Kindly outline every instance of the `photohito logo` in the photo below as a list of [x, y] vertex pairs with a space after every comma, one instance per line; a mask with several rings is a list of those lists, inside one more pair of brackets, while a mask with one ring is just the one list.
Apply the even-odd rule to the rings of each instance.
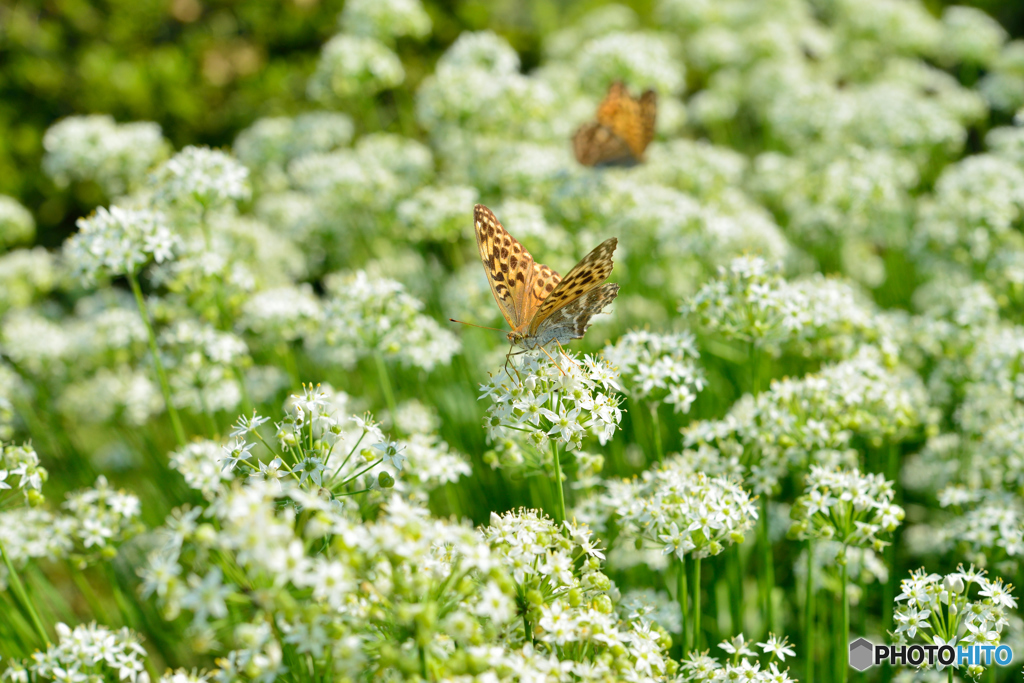
[[888, 661], [892, 665], [907, 665], [918, 666], [923, 664], [949, 666], [953, 667], [978, 665], [987, 666], [994, 664], [1001, 666], [1008, 666], [1013, 658], [1012, 649], [1007, 645], [964, 645], [956, 646], [948, 644], [938, 645], [915, 644], [911, 645], [876, 645], [864, 638], [858, 638], [849, 644], [849, 665], [859, 672]]

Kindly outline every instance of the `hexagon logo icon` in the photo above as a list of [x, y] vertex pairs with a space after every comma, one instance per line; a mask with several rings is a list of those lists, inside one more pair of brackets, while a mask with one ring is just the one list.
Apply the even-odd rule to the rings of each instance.
[[874, 648], [873, 644], [864, 638], [859, 638], [849, 644], [849, 665], [858, 671], [863, 671], [872, 666], [874, 662], [873, 654]]

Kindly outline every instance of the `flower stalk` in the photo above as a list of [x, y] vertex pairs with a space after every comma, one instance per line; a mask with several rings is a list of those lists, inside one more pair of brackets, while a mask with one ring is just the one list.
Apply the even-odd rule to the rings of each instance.
[[159, 355], [155, 333], [150, 315], [143, 296], [137, 277], [134, 272], [128, 272], [127, 277], [133, 293], [141, 316], [146, 329], [151, 354], [176, 439], [179, 447], [183, 447], [187, 441], [179, 415], [172, 401], [170, 388], [165, 369]]

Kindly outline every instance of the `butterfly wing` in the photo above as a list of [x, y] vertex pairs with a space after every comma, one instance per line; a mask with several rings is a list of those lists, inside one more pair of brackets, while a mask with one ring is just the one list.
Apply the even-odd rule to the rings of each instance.
[[617, 245], [617, 238], [610, 238], [598, 246], [587, 255], [565, 276], [545, 299], [530, 321], [528, 334], [535, 337], [548, 318], [557, 311], [596, 289], [609, 277], [613, 267], [612, 255]]
[[[485, 206], [476, 204], [474, 212], [474, 224], [479, 252], [494, 297], [505, 319], [514, 330], [520, 327], [529, 319], [527, 312], [532, 314], [534, 293], [532, 287], [538, 270], [531, 254], [514, 238], [508, 233], [494, 214]], [[557, 274], [547, 269], [542, 290], [551, 280], [548, 274], [553, 274], [557, 284]]]
[[609, 88], [607, 95], [598, 107], [596, 121], [580, 126], [573, 138], [574, 153], [581, 164], [590, 166], [632, 164], [641, 160], [646, 149], [654, 137], [657, 108], [657, 96], [654, 90], [646, 90], [639, 100], [632, 98], [622, 82], [615, 82]]
[[579, 163], [586, 166], [628, 164], [634, 161], [632, 153], [626, 142], [607, 127], [597, 122], [591, 122], [581, 126], [573, 136], [573, 147], [576, 158]]
[[535, 342], [536, 346], [543, 347], [555, 340], [560, 344], [568, 343], [570, 340], [583, 338], [594, 315], [598, 314], [616, 298], [619, 288], [618, 283], [608, 283], [590, 290], [578, 298], [552, 312], [538, 329]]
[[533, 276], [530, 288], [530, 295], [526, 302], [526, 306], [524, 312], [523, 321], [531, 321], [534, 317], [546, 298], [556, 289], [562, 279], [558, 273], [546, 266], [535, 262], [533, 268]]
[[655, 134], [655, 130], [657, 113], [657, 95], [655, 91], [649, 89], [643, 93], [639, 101], [639, 107], [642, 135], [641, 142], [642, 140], [641, 155], [645, 151], [647, 146], [652, 142]]
[[636, 160], [642, 159], [645, 150], [653, 138], [657, 106], [657, 96], [653, 90], [646, 90], [639, 100], [633, 99], [620, 81], [612, 84], [606, 97], [599, 107], [597, 113], [597, 122], [606, 127], [623, 140]]

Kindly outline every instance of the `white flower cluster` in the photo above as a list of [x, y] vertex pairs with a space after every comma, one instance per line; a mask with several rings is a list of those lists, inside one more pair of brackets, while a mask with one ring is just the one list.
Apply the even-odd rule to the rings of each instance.
[[337, 277], [327, 283], [331, 295], [324, 303], [322, 324], [306, 342], [312, 353], [344, 366], [350, 366], [362, 356], [380, 354], [405, 366], [416, 367], [429, 371], [438, 366], [448, 365], [461, 348], [460, 342], [452, 332], [443, 328], [432, 318], [422, 314], [423, 304], [406, 292], [399, 282], [383, 278], [371, 278], [364, 270], [354, 274]]
[[211, 500], [225, 482], [231, 481], [234, 477], [234, 471], [223, 466], [221, 462], [224, 454], [222, 445], [212, 440], [203, 439], [194, 441], [169, 454], [169, 466], [180, 472], [189, 488], [199, 491], [207, 500]]
[[867, 346], [856, 357], [801, 378], [773, 381], [770, 389], [754, 398], [741, 399], [722, 420], [695, 422], [684, 429], [684, 444], [688, 447], [709, 443], [727, 457], [738, 456], [750, 473], [747, 481], [757, 493], [772, 493], [786, 474], [800, 471], [810, 463], [848, 463], [851, 439], [857, 434], [878, 448], [887, 440], [895, 442], [935, 420], [927, 394], [918, 377], [912, 373], [888, 370]]
[[354, 0], [346, 3], [339, 17], [339, 24], [345, 32], [353, 35], [373, 37], [386, 42], [405, 36], [421, 39], [429, 35], [432, 28], [432, 21], [419, 0]]
[[848, 284], [818, 276], [803, 280], [787, 281], [778, 274], [778, 269], [759, 257], [739, 257], [719, 269], [719, 276], [703, 285], [693, 297], [682, 305], [681, 312], [693, 316], [701, 326], [726, 338], [776, 350], [783, 344], [794, 343], [806, 355], [842, 358], [852, 356], [862, 344], [876, 343], [890, 354], [895, 352], [894, 344], [889, 338], [891, 333], [873, 305]]
[[323, 305], [308, 285], [290, 286], [262, 290], [253, 294], [243, 305], [237, 326], [251, 334], [254, 342], [260, 346], [273, 347], [278, 341], [293, 342], [312, 334], [323, 321]]
[[232, 156], [224, 152], [204, 147], [189, 146], [183, 149], [155, 170], [150, 181], [154, 197], [157, 201], [172, 207], [198, 207], [203, 210], [215, 209], [224, 205], [247, 200], [251, 194], [248, 169]]
[[69, 493], [63, 507], [69, 513], [65, 519], [71, 520], [70, 535], [73, 545], [68, 556], [79, 569], [100, 561], [106, 561], [115, 556], [120, 545], [145, 529], [141, 521], [141, 503], [137, 496], [122, 490], [113, 489], [101, 474], [93, 487]]
[[6, 195], [0, 195], [0, 253], [14, 246], [31, 242], [35, 236], [36, 230], [35, 221], [31, 213], [15, 199]]
[[93, 283], [99, 279], [127, 275], [133, 276], [145, 265], [151, 261], [159, 263], [171, 258], [180, 242], [161, 213], [143, 209], [125, 209], [115, 206], [109, 209], [101, 207], [92, 216], [77, 220], [78, 231], [65, 242], [63, 250], [64, 257], [73, 274], [86, 283]]
[[566, 522], [564, 532], [548, 519], [530, 509], [498, 515], [492, 512], [490, 525], [481, 531], [495, 556], [509, 567], [517, 598], [515, 606], [524, 620], [525, 655], [532, 650], [531, 640], [545, 651], [558, 655], [564, 670], [575, 673], [581, 680], [601, 680], [609, 675], [625, 680], [650, 680], [665, 676], [670, 665], [664, 649], [669, 641], [666, 632], [660, 631], [640, 614], [625, 622], [616, 615], [610, 593], [611, 583], [601, 570], [603, 554], [592, 539], [589, 529]]
[[388, 234], [395, 230], [391, 218], [395, 203], [429, 180], [434, 173], [434, 158], [429, 148], [414, 140], [386, 133], [379, 133], [362, 137], [353, 149], [341, 149], [326, 153], [310, 153], [297, 158], [288, 165], [288, 173], [291, 184], [303, 192], [307, 202], [312, 201], [316, 211], [309, 229], [326, 232], [323, 238], [329, 246], [350, 244], [351, 238], [362, 233], [373, 233], [378, 230]]
[[688, 413], [700, 390], [704, 389], [706, 381], [702, 371], [695, 362], [700, 356], [694, 335], [687, 332], [672, 334], [658, 334], [643, 330], [634, 330], [623, 335], [615, 343], [604, 348], [603, 354], [607, 361], [617, 367], [626, 389], [633, 398], [648, 401], [663, 402], [672, 405], [674, 412]]
[[686, 82], [685, 65], [676, 57], [681, 47], [667, 34], [635, 32], [612, 32], [587, 42], [580, 50], [577, 57], [579, 73], [583, 85], [593, 93], [603, 95], [608, 83], [621, 81], [634, 88], [653, 88], [663, 96], [680, 95], [685, 88]]
[[964, 511], [935, 527], [925, 526], [920, 531], [928, 535], [932, 548], [948, 554], [953, 553], [981, 566], [994, 567], [1002, 571], [1014, 571], [1020, 567], [1020, 558], [1024, 553], [1024, 512], [1017, 497], [1010, 495], [997, 496], [989, 492], [967, 490], [961, 487], [951, 487], [940, 492], [940, 505]]
[[[339, 416], [349, 400], [344, 393], [334, 391], [330, 386], [305, 385], [302, 394], [292, 394], [286, 402], [284, 418], [275, 424], [277, 447], [264, 440], [259, 430], [270, 419], [254, 413], [251, 417], [240, 416], [232, 432], [232, 441], [223, 447], [220, 460], [225, 476], [215, 479], [204, 459], [212, 454], [205, 448], [182, 452], [178, 459], [189, 484], [207, 494], [238, 474], [270, 481], [282, 486], [291, 483], [313, 492], [323, 491], [330, 498], [351, 493], [345, 490], [359, 484], [363, 492], [372, 488], [389, 488], [394, 485], [393, 474], [379, 466], [385, 463], [400, 471], [405, 463], [399, 445], [386, 439], [370, 416], [345, 418]], [[257, 453], [266, 453], [267, 457], [259, 458]], [[347, 421], [355, 426], [346, 430]]]
[[743, 681], [751, 683], [795, 683], [786, 669], [780, 670], [775, 660], [784, 662], [787, 656], [794, 657], [796, 652], [789, 646], [787, 639], [770, 634], [766, 642], [757, 644], [765, 654], [770, 654], [769, 660], [763, 668], [741, 632], [718, 646], [729, 655], [724, 665], [717, 659], [705, 653], [692, 652], [680, 662], [680, 680], [689, 683], [730, 683], [734, 681]]
[[123, 628], [116, 631], [95, 623], [70, 627], [63, 623], [58, 623], [55, 628], [59, 642], [48, 646], [46, 651], [36, 653], [30, 660], [14, 664], [4, 672], [3, 680], [15, 683], [21, 681], [52, 681], [56, 683], [115, 680], [133, 683], [149, 683], [151, 679], [145, 668], [147, 654], [140, 637], [128, 628]]
[[25, 308], [52, 291], [57, 284], [59, 267], [53, 254], [41, 246], [30, 249], [17, 249], [5, 254], [0, 253], [0, 315], [11, 309]]
[[356, 35], [340, 34], [334, 37], [323, 46], [316, 70], [308, 82], [307, 91], [311, 99], [325, 103], [370, 97], [381, 91], [397, 87], [405, 81], [405, 71], [397, 55], [388, 47], [376, 38]]
[[397, 205], [397, 215], [402, 224], [407, 227], [409, 239], [417, 241], [454, 242], [462, 236], [466, 224], [472, 221], [472, 208], [479, 198], [476, 188], [466, 186], [425, 187]]
[[[0, 544], [17, 572], [31, 561], [44, 559], [53, 561], [65, 559], [73, 547], [72, 534], [75, 524], [74, 520], [64, 515], [56, 514], [43, 507], [30, 508], [20, 507], [6, 512], [0, 512]], [[0, 588], [7, 589], [10, 579], [7, 567], [0, 562]]]
[[262, 180], [269, 189], [287, 188], [286, 166], [293, 160], [308, 154], [329, 152], [348, 145], [354, 136], [354, 124], [350, 117], [339, 112], [323, 111], [314, 111], [300, 114], [293, 118], [284, 117], [262, 118], [238, 134], [231, 149], [241, 162], [254, 172], [254, 179]]
[[36, 451], [30, 444], [16, 445], [0, 445], [0, 511], [12, 496], [16, 496], [26, 503], [36, 505], [43, 501], [42, 484], [48, 477], [48, 471], [42, 467]]
[[218, 331], [209, 325], [190, 320], [179, 320], [161, 333], [160, 342], [172, 394], [172, 401], [176, 407], [188, 409], [198, 414], [210, 414], [220, 411], [235, 411], [242, 399], [242, 390], [235, 370], [251, 363], [246, 343], [232, 333]]
[[42, 168], [61, 186], [71, 182], [90, 180], [96, 182], [110, 198], [120, 196], [137, 186], [147, 170], [167, 156], [169, 146], [162, 136], [160, 126], [150, 122], [139, 122], [119, 124], [109, 115], [70, 116], [50, 127], [44, 136], [43, 145], [45, 152]]
[[514, 137], [517, 132], [528, 133], [529, 139], [549, 130], [549, 119], [558, 100], [557, 94], [546, 82], [521, 75], [519, 55], [507, 42], [490, 31], [463, 32], [439, 60], [435, 72], [425, 79], [417, 95], [416, 108], [417, 120], [448, 153], [461, 157], [467, 162], [476, 157], [471, 151], [474, 144], [466, 135], [470, 132], [484, 132]]
[[[472, 529], [431, 518], [425, 509], [391, 497], [375, 522], [364, 523], [317, 497], [293, 488], [285, 492], [265, 482], [251, 481], [246, 485], [220, 489], [207, 511], [211, 522], [200, 522], [200, 510], [178, 511], [163, 528], [163, 546], [152, 554], [143, 575], [143, 590], [154, 595], [167, 615], [190, 612], [196, 637], [222, 639], [230, 652], [219, 661], [218, 677], [269, 678], [284, 672], [283, 647], [293, 648], [339, 677], [401, 669], [451, 665], [470, 648], [472, 666], [492, 663], [493, 648], [474, 651], [470, 645], [496, 638], [516, 612], [509, 584], [487, 544]], [[230, 602], [232, 611], [243, 611], [246, 617], [235, 629], [225, 620]], [[300, 594], [312, 595], [302, 610], [289, 609]], [[196, 556], [196, 548], [209, 548], [211, 563]]]
[[[967, 569], [960, 565], [957, 571], [944, 576], [926, 572], [923, 568], [912, 572], [910, 577], [901, 581], [902, 592], [896, 597], [897, 606], [894, 617], [897, 627], [891, 635], [896, 643], [903, 644], [919, 635], [932, 645], [997, 645], [1003, 640], [1003, 631], [1018, 603], [1011, 594], [1013, 585], [1005, 584], [1001, 578], [988, 579], [985, 572], [971, 567]], [[977, 680], [985, 670], [981, 664], [976, 663], [968, 666], [965, 673]], [[978, 588], [975, 597], [970, 596], [973, 588]]]
[[739, 484], [722, 477], [710, 477], [702, 472], [694, 472], [684, 460], [676, 458], [667, 461], [657, 469], [645, 472], [643, 477], [632, 481], [615, 495], [606, 498], [607, 504], [614, 504], [607, 509], [621, 527], [626, 538], [639, 539], [680, 560], [686, 557], [704, 558], [720, 554], [730, 544], [741, 543], [758, 518], [758, 512], [750, 495]]
[[592, 356], [581, 359], [573, 353], [565, 352], [558, 363], [538, 354], [524, 354], [509, 360], [509, 367], [513, 372], [500, 371], [491, 375], [489, 383], [481, 385], [481, 396], [491, 400], [484, 423], [489, 439], [515, 439], [521, 434], [526, 443], [538, 450], [544, 450], [551, 444], [571, 450], [581, 450], [584, 437], [593, 435], [603, 446], [613, 436], [621, 419], [618, 374], [607, 360]]
[[469, 477], [473, 472], [467, 457], [453, 451], [448, 444], [434, 434], [411, 434], [408, 439], [403, 439], [398, 442], [401, 455], [405, 460], [401, 477], [396, 477], [396, 490], [401, 491], [408, 490], [425, 493], [444, 484], [457, 483], [461, 477]]
[[[901, 523], [905, 515], [903, 508], [892, 502], [895, 494], [892, 483], [879, 474], [864, 474], [856, 469], [845, 471], [813, 466], [807, 476], [804, 492], [795, 502], [789, 514], [793, 520], [789, 534], [801, 539], [817, 539], [836, 540], [845, 546], [870, 547], [878, 553], [888, 543], [880, 538], [879, 534], [892, 534]], [[844, 562], [846, 557], [840, 556], [839, 561]]]

